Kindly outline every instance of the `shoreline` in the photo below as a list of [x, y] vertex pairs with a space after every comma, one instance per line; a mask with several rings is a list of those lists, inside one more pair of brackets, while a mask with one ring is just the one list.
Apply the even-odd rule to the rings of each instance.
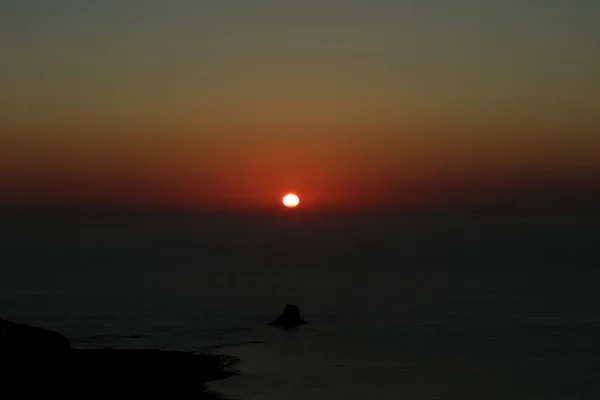
[[[147, 393], [167, 391], [171, 394], [192, 394], [199, 399], [225, 399], [221, 394], [207, 390], [207, 382], [226, 379], [240, 374], [234, 367], [239, 361], [236, 357], [206, 353], [199, 353], [183, 351], [150, 349], [117, 349], [113, 348], [93, 349], [72, 348], [70, 356], [72, 364], [75, 368], [73, 378], [82, 383], [90, 383], [97, 382], [97, 378], [101, 378], [104, 382], [103, 389], [133, 389], [137, 395]], [[85, 372], [99, 369], [97, 367], [109, 367], [99, 377]], [[106, 378], [110, 384], [106, 385]]]
[[50, 393], [63, 396], [67, 394], [80, 396], [93, 391], [96, 395], [101, 394], [112, 397], [116, 394], [147, 395], [151, 396], [159, 392], [171, 395], [192, 393], [200, 399], [225, 399], [218, 394], [208, 391], [206, 383], [239, 375], [239, 371], [233, 368], [240, 361], [235, 357], [221, 354], [201, 353], [186, 351], [152, 349], [84, 348], [73, 347], [69, 339], [57, 332], [36, 326], [0, 319], [0, 353], [4, 362], [6, 383], [10, 385], [15, 384], [22, 390], [41, 392], [47, 397]]
[[58, 353], [12, 352], [8, 357], [4, 357], [5, 365], [10, 365], [5, 381], [8, 387], [29, 393], [46, 397], [53, 395], [65, 398], [95, 397], [131, 396], [135, 398], [143, 397], [167, 396], [171, 398], [186, 398], [192, 396], [199, 400], [232, 400], [219, 393], [208, 389], [209, 382], [225, 379], [241, 374], [235, 367], [239, 360], [231, 356], [217, 354], [170, 350], [148, 349], [89, 348], [73, 348], [69, 351]]

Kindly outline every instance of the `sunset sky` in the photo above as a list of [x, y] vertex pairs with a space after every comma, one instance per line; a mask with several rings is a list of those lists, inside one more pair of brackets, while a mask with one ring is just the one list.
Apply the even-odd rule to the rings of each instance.
[[4, 0], [0, 6], [0, 203], [164, 205], [176, 207], [245, 209], [276, 206], [286, 191], [299, 192], [304, 208], [339, 208], [406, 207], [415, 205], [551, 202], [563, 199], [572, 206], [600, 198], [600, 2], [549, 0], [542, 2], [475, 0], [266, 1], [228, 0]]

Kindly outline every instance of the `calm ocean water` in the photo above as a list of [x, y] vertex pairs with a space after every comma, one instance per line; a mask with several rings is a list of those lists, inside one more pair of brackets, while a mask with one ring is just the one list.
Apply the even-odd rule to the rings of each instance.
[[[239, 356], [241, 376], [212, 383], [213, 388], [234, 399], [600, 399], [600, 226], [598, 217], [545, 217], [385, 216], [231, 215], [227, 216], [91, 215], [58, 214], [14, 214], [1, 220], [0, 317], [58, 330], [79, 347], [157, 348], [219, 352]], [[297, 304], [312, 323], [289, 332], [265, 326], [289, 301]]]

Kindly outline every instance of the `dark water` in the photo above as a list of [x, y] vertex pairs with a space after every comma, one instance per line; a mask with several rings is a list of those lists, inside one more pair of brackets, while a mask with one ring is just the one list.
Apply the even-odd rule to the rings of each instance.
[[[0, 317], [43, 326], [63, 332], [78, 347], [162, 348], [221, 352], [241, 356], [241, 376], [213, 383], [214, 388], [238, 399], [600, 399], [600, 237], [598, 216], [520, 216], [510, 217], [371, 215], [199, 215], [191, 216], [87, 214], [13, 214], [3, 214], [0, 229]], [[289, 301], [297, 304], [312, 323], [289, 333], [265, 326]]]

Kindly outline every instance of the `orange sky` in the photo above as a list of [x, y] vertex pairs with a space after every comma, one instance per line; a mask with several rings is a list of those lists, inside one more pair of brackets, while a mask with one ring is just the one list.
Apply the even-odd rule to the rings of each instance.
[[539, 192], [570, 194], [593, 185], [600, 169], [597, 136], [583, 131], [566, 141], [561, 132], [530, 132], [521, 135], [492, 131], [490, 126], [470, 127], [486, 133], [479, 138], [467, 132], [450, 134], [444, 127], [421, 128], [420, 134], [387, 133], [376, 127], [320, 131], [305, 129], [301, 132], [285, 131], [283, 127], [233, 131], [229, 130], [202, 136], [193, 132], [135, 134], [128, 132], [106, 134], [96, 131], [40, 135], [34, 144], [25, 139], [28, 135], [13, 135], [1, 152], [0, 196], [4, 201], [51, 202], [63, 203], [184, 206], [194, 208], [257, 209], [274, 207], [285, 192], [294, 191], [302, 197], [302, 206], [311, 209], [368, 208], [386, 206], [401, 208], [430, 204], [486, 202], [506, 196], [518, 199]]
[[538, 204], [567, 198], [570, 205], [591, 202], [596, 195], [600, 172], [600, 45], [599, 4], [592, 2], [547, 2], [542, 5], [519, 2], [431, 0], [429, 7], [381, 0], [351, 3], [334, 0], [307, 0], [301, 3], [267, 2], [249, 5], [248, 1], [216, 2], [113, 0], [86, 2], [31, 0], [0, 5], [0, 44], [4, 50], [0, 77], [0, 203], [34, 203], [158, 205], [199, 208], [254, 209], [276, 207], [283, 192], [298, 191], [305, 209], [377, 208], [506, 202]]

